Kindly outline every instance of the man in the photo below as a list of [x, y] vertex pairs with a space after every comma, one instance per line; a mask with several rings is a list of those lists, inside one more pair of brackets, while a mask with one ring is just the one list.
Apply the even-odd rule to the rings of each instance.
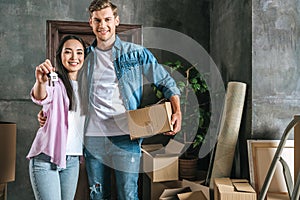
[[[129, 134], [126, 118], [124, 116], [126, 110], [135, 110], [140, 106], [143, 92], [143, 76], [156, 85], [162, 92], [165, 98], [169, 99], [171, 103], [173, 111], [171, 121], [173, 125], [173, 131], [165, 134], [170, 135], [175, 135], [181, 128], [180, 93], [173, 78], [168, 73], [157, 61], [150, 51], [143, 47], [132, 43], [121, 41], [116, 34], [116, 29], [120, 21], [117, 12], [117, 7], [108, 0], [93, 0], [89, 7], [90, 18], [89, 23], [97, 39], [93, 43], [87, 50], [88, 55], [85, 60], [84, 69], [79, 75], [79, 83], [82, 105], [82, 109], [87, 115], [85, 123], [85, 146], [84, 153], [89, 183], [91, 191], [90, 195], [90, 199], [111, 199], [111, 168], [115, 172], [118, 200], [127, 199], [138, 200], [138, 179], [140, 163], [142, 139], [131, 140]], [[42, 126], [43, 122], [40, 115], [39, 120]]]

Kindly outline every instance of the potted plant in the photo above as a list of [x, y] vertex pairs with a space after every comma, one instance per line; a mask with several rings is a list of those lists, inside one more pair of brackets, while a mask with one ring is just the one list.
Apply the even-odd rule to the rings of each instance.
[[[173, 76], [177, 83], [177, 85], [181, 92], [180, 101], [181, 105], [182, 117], [182, 124], [181, 131], [175, 135], [175, 139], [185, 144], [184, 153], [180, 156], [179, 163], [179, 173], [181, 177], [187, 179], [191, 180], [195, 178], [196, 174], [195, 173], [197, 169], [198, 155], [201, 145], [204, 141], [205, 135], [208, 129], [210, 118], [210, 101], [208, 87], [206, 83], [202, 74], [193, 66], [188, 67], [184, 65], [179, 61], [173, 62], [168, 62], [164, 64], [169, 67], [171, 75]], [[154, 87], [154, 91], [158, 98], [163, 98], [162, 93]], [[185, 170], [184, 166], [187, 167]]]

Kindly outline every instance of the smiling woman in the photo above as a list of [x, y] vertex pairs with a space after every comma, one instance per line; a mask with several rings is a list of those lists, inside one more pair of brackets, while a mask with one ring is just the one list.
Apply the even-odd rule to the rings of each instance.
[[61, 55], [61, 63], [64, 67], [64, 69], [68, 71], [68, 73], [69, 79], [74, 80], [78, 79], [77, 78], [77, 73], [81, 68], [83, 64], [84, 57], [84, 53], [85, 49], [83, 49], [83, 47], [81, 43], [75, 41], [77, 40], [73, 39], [69, 39], [71, 40], [67, 40], [63, 46]]
[[[31, 96], [34, 103], [43, 106], [43, 114], [47, 117], [47, 121], [44, 126], [39, 128], [30, 150], [27, 156], [30, 160], [29, 165], [29, 170], [30, 178], [35, 197], [37, 199], [74, 199], [77, 184], [79, 168], [79, 156], [82, 156], [83, 152], [82, 146], [84, 117], [80, 113], [80, 106], [75, 106], [81, 103], [80, 102], [78, 93], [77, 76], [78, 71], [82, 68], [85, 54], [85, 44], [81, 38], [72, 35], [68, 35], [61, 40], [56, 53], [57, 59], [57, 64], [55, 69], [49, 59], [37, 66], [35, 70], [36, 81], [31, 92]], [[57, 69], [58, 77], [55, 84], [46, 84], [49, 78], [49, 74], [51, 75]]]

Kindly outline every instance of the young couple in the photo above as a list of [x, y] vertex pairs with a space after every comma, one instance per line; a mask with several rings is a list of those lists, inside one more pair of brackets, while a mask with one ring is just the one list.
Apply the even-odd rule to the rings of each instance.
[[[179, 97], [180, 93], [173, 78], [168, 73], [156, 60], [149, 50], [136, 44], [121, 41], [116, 34], [116, 27], [120, 24], [116, 6], [108, 0], [93, 0], [89, 7], [90, 18], [89, 23], [96, 37], [94, 43], [86, 49], [82, 40], [75, 36], [66, 36], [60, 43], [57, 53], [57, 66], [54, 68], [51, 62], [47, 60], [35, 68], [36, 82], [31, 93], [34, 102], [43, 106], [43, 112], [47, 122], [38, 131], [27, 158], [30, 159], [29, 169], [31, 182], [36, 199], [73, 199], [75, 195], [79, 168], [79, 157], [84, 154], [90, 189], [90, 199], [111, 199], [110, 171], [114, 169], [116, 178], [117, 194], [119, 200], [126, 199], [138, 200], [138, 180], [141, 152], [142, 139], [130, 140], [128, 128], [119, 125], [126, 124], [126, 119], [115, 117], [125, 113], [126, 110], [133, 110], [138, 108], [141, 102], [143, 83], [143, 76], [156, 85], [171, 102], [173, 112], [171, 122], [174, 126], [174, 131], [167, 133], [172, 136], [181, 129], [181, 115]], [[52, 85], [48, 85], [48, 73], [56, 71], [60, 79]], [[84, 147], [82, 151], [82, 138], [84, 134]]]

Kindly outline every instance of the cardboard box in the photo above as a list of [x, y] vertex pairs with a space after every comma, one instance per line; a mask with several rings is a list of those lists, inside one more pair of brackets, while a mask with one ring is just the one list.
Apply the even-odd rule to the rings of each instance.
[[180, 188], [166, 189], [164, 190], [159, 199], [160, 200], [178, 200], [176, 199], [183, 200], [208, 200], [210, 199], [209, 192], [209, 187], [201, 185], [200, 183], [184, 180], [182, 180], [181, 186]]
[[287, 194], [270, 193], [267, 193], [267, 197], [266, 200], [290, 200], [289, 195]]
[[143, 182], [142, 186], [143, 188], [143, 193], [142, 191], [143, 197], [140, 199], [147, 200], [158, 200], [162, 193], [165, 189], [180, 188], [181, 186], [181, 181], [176, 180], [174, 181], [155, 182], [152, 182], [150, 178], [147, 174], [144, 173], [142, 178]]
[[181, 143], [171, 139], [168, 144], [164, 147], [160, 144], [152, 145], [142, 145], [143, 157], [143, 169], [153, 182], [158, 182], [167, 181], [178, 180], [178, 158], [184, 146], [185, 145]]
[[173, 126], [170, 124], [171, 120], [172, 111], [171, 104], [170, 102], [164, 102], [166, 103], [157, 104], [147, 107], [135, 110], [128, 111], [127, 113], [129, 133], [130, 133], [131, 139], [149, 137], [157, 134], [166, 132], [171, 131], [173, 130]]
[[10, 182], [15, 180], [15, 173], [16, 153], [16, 125], [15, 123], [7, 122], [0, 122], [0, 183], [3, 183]]
[[181, 188], [165, 189], [159, 199], [160, 200], [177, 200], [178, 198], [178, 194], [185, 193], [190, 193], [191, 191], [192, 190], [188, 187], [179, 187]]
[[217, 200], [256, 200], [257, 196], [255, 191], [249, 183], [248, 180], [242, 179], [219, 178], [218, 178], [214, 178], [214, 199]]

